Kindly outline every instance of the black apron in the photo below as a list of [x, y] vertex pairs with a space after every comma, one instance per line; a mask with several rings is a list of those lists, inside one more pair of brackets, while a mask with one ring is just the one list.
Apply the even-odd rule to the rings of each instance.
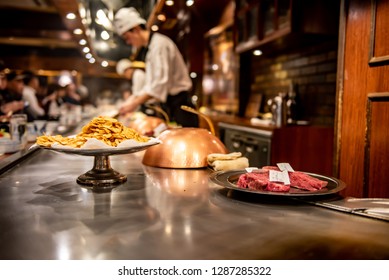
[[162, 103], [162, 108], [166, 111], [169, 116], [171, 121], [175, 122], [183, 127], [199, 127], [199, 122], [198, 115], [182, 110], [181, 107], [183, 105], [193, 108], [195, 108], [191, 101], [190, 96], [188, 91], [183, 91], [176, 95], [168, 95], [166, 103]]

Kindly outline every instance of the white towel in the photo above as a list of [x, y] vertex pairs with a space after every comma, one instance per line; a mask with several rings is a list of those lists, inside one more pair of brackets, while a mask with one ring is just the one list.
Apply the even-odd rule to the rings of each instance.
[[207, 161], [209, 165], [212, 165], [213, 162], [217, 160], [231, 160], [236, 159], [242, 156], [243, 155], [239, 152], [234, 152], [232, 153], [227, 154], [215, 153], [209, 154], [207, 157]]
[[211, 166], [212, 166], [215, 171], [224, 171], [238, 169], [244, 169], [250, 166], [247, 158], [245, 157], [240, 157], [240, 158], [229, 160], [217, 160], [213, 162]]

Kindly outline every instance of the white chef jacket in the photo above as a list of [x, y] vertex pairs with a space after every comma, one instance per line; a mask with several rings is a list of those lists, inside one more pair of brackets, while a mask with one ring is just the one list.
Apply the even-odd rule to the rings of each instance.
[[189, 91], [192, 86], [192, 82], [189, 76], [188, 70], [183, 58], [179, 50], [173, 41], [168, 37], [159, 33], [154, 33], [151, 38], [145, 60], [146, 70], [145, 85], [142, 91], [152, 96], [163, 103], [166, 102], [168, 95], [175, 95], [183, 91]]
[[132, 77], [132, 86], [131, 90], [133, 95], [140, 95], [145, 92], [142, 91], [145, 83], [145, 71], [140, 69], [134, 69], [134, 71]]
[[[131, 95], [135, 96], [137, 96], [141, 95], [145, 93], [144, 89], [145, 81], [145, 77], [146, 75], [144, 70], [138, 69], [134, 69], [131, 80], [132, 80]], [[128, 99], [124, 100], [123, 104], [120, 106], [124, 106], [132, 102], [132, 97], [130, 96]], [[146, 104], [156, 104], [155, 99], [151, 99], [146, 102]]]

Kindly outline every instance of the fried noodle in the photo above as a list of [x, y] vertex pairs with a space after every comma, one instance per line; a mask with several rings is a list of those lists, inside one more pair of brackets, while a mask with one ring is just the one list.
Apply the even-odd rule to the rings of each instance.
[[52, 136], [48, 135], [44, 135], [37, 137], [36, 143], [41, 146], [50, 147], [55, 143], [76, 148], [82, 147], [88, 139], [93, 138], [100, 140], [110, 146], [115, 147], [125, 140], [129, 140], [131, 139], [140, 142], [147, 142], [149, 138], [141, 135], [134, 129], [126, 127], [120, 122], [113, 118], [99, 116], [91, 120], [88, 124], [83, 127], [81, 132], [74, 137], [66, 137], [59, 135]]

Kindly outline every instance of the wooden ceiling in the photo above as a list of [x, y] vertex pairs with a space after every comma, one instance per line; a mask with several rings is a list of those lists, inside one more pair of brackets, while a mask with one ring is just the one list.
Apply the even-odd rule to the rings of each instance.
[[[73, 35], [72, 30], [77, 27], [84, 28], [81, 20], [71, 21], [67, 20], [65, 16], [68, 12], [78, 13], [79, 4], [77, 0], [20, 0], [14, 1], [0, 0], [0, 58], [12, 67], [19, 68], [23, 66], [37, 69], [41, 68], [54, 70], [67, 69], [75, 69], [79, 71], [98, 72], [102, 70], [99, 65], [89, 65], [78, 43], [81, 35]], [[161, 26], [160, 32], [168, 35], [179, 44], [181, 39], [186, 36], [186, 47], [190, 48], [185, 52], [190, 55], [197, 51], [202, 51], [201, 45], [204, 34], [210, 29], [217, 25], [224, 9], [232, 0], [195, 0], [193, 7], [186, 7], [185, 0], [176, 0], [173, 7], [164, 6], [162, 12], [167, 16], [167, 21]], [[190, 15], [186, 17], [181, 15]]]
[[31, 46], [33, 48], [45, 47], [51, 49], [59, 48], [60, 49], [75, 49], [77, 46], [68, 29], [64, 24], [58, 10], [53, 6], [51, 2], [41, 2], [45, 4], [36, 5], [40, 1], [29, 0], [23, 0], [11, 2], [6, 0], [0, 0], [0, 43], [3, 45], [9, 45], [11, 53], [18, 54], [18, 48], [15, 47]]

